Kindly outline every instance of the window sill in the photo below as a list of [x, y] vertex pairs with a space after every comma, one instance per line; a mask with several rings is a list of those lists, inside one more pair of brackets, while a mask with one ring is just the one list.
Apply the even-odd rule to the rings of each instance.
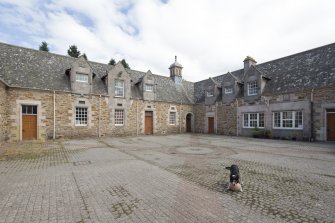
[[302, 130], [305, 128], [288, 128], [278, 127], [274, 127], [271, 129], [284, 130]]
[[89, 125], [81, 125], [75, 124], [75, 127], [87, 127]]
[[113, 126], [119, 127], [123, 127], [125, 125], [123, 124], [116, 124]]
[[251, 129], [255, 129], [256, 128], [260, 129], [264, 129], [264, 127], [247, 127], [243, 126], [242, 128]]

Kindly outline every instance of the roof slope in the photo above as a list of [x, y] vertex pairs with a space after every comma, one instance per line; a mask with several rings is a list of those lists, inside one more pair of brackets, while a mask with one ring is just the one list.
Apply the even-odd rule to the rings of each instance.
[[[292, 55], [256, 65], [255, 67], [265, 76], [271, 80], [266, 85], [263, 94], [273, 94], [286, 93], [300, 91], [332, 85], [335, 83], [335, 43], [334, 43], [306, 51]], [[196, 82], [194, 86], [195, 98], [195, 103], [200, 103], [204, 101], [204, 91], [203, 87], [205, 82], [209, 79], [198, 82]], [[242, 69], [231, 72], [236, 78], [243, 81], [244, 70]], [[224, 74], [212, 78], [218, 82], [223, 82], [223, 76], [228, 74]]]
[[[3, 43], [0, 43], [0, 79], [3, 79], [10, 87], [21, 87], [25, 88], [49, 90], [71, 91], [70, 81], [67, 75], [65, 75], [65, 71], [70, 68], [72, 63], [78, 59], [67, 56], [59, 55], [42, 51], [15, 46]], [[157, 86], [156, 100], [180, 103], [193, 103], [193, 83], [185, 81], [183, 81], [181, 85], [176, 84], [168, 77], [158, 75], [154, 75], [155, 82]], [[113, 66], [94, 62], [88, 61], [93, 71], [96, 75], [93, 81], [93, 94], [103, 94], [107, 95], [107, 87], [101, 79]], [[133, 83], [137, 83], [147, 73], [128, 69], [125, 70], [130, 74]], [[138, 89], [133, 88], [132, 96], [138, 98], [139, 96]]]

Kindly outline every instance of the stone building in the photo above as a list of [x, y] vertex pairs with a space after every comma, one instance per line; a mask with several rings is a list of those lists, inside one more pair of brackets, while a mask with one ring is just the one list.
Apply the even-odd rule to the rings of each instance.
[[0, 141], [7, 140], [14, 141], [35, 139], [40, 140], [64, 137], [107, 136], [117, 136], [151, 134], [166, 134], [190, 132], [245, 136], [251, 136], [256, 132], [278, 138], [327, 141], [335, 140], [335, 43], [258, 65], [252, 57], [246, 58], [242, 69], [194, 83], [183, 80], [182, 75], [183, 66], [176, 60], [169, 68], [170, 76], [153, 75], [150, 71], [142, 72], [124, 68], [119, 62], [114, 66], [88, 61], [84, 57], [74, 58], [0, 43]]

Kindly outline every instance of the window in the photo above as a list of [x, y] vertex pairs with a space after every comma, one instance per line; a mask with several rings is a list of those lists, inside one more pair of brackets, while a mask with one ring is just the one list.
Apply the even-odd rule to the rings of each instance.
[[214, 96], [214, 90], [213, 86], [210, 85], [209, 87], [208, 85], [207, 96], [208, 97]]
[[88, 74], [80, 73], [76, 73], [76, 81], [79, 82], [83, 82], [88, 83]]
[[255, 95], [259, 94], [258, 93], [258, 85], [257, 81], [252, 81], [254, 82], [249, 82], [248, 85], [248, 96]]
[[115, 82], [115, 96], [120, 97], [124, 97], [124, 82], [125, 81], [116, 79]]
[[245, 113], [243, 117], [243, 127], [246, 128], [264, 128], [264, 113]]
[[123, 126], [124, 124], [124, 110], [116, 109], [115, 110], [115, 126]]
[[78, 126], [87, 126], [88, 114], [88, 109], [86, 108], [80, 107], [76, 107], [76, 112], [75, 125]]
[[35, 105], [22, 105], [22, 114], [27, 115], [37, 115], [37, 106]]
[[273, 128], [292, 129], [303, 129], [303, 115], [302, 111], [284, 111], [280, 112], [274, 112], [273, 115]]
[[172, 125], [176, 125], [176, 112], [170, 112], [169, 115], [169, 124]]
[[226, 88], [225, 89], [225, 94], [229, 94], [233, 93], [233, 88], [232, 87], [228, 87]]
[[149, 84], [145, 84], [145, 91], [149, 91], [152, 92], [153, 90], [153, 85]]

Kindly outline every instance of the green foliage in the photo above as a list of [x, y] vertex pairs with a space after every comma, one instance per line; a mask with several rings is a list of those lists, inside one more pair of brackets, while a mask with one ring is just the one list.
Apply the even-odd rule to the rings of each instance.
[[49, 50], [48, 43], [44, 41], [43, 41], [39, 47], [40, 52], [41, 51], [44, 51], [49, 52]]
[[121, 61], [121, 65], [122, 64], [124, 68], [126, 68], [130, 69], [129, 65], [128, 64], [125, 59], [122, 59]]
[[73, 45], [69, 46], [69, 48], [67, 52], [69, 56], [77, 58], [80, 56], [80, 51], [78, 50], [76, 45]]
[[265, 138], [271, 139], [272, 137], [272, 132], [269, 130], [265, 130], [264, 133]]
[[260, 138], [262, 134], [262, 131], [256, 127], [252, 130], [252, 136], [255, 138]]
[[271, 139], [272, 137], [272, 132], [269, 130], [264, 129], [260, 129], [256, 127], [256, 129], [255, 127], [252, 131], [252, 136], [255, 138], [266, 138]]
[[116, 62], [112, 57], [108, 64], [109, 65], [115, 65], [116, 63]]

